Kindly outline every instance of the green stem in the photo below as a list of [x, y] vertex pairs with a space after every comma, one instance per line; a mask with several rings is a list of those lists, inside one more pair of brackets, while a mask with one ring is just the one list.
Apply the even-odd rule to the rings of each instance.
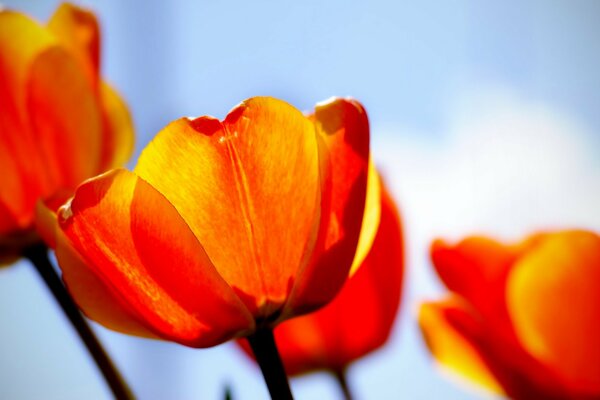
[[351, 400], [354, 398], [353, 397], [346, 378], [345, 370], [337, 370], [333, 372], [342, 392], [345, 400]]
[[61, 307], [63, 311], [79, 335], [104, 377], [116, 400], [133, 400], [134, 396], [118, 372], [116, 368], [94, 334], [89, 325], [80, 312], [65, 288], [50, 261], [48, 257], [48, 250], [46, 246], [42, 244], [35, 244], [25, 249], [23, 255], [30, 260]]
[[286, 373], [277, 348], [272, 329], [260, 329], [248, 337], [248, 341], [262, 372], [264, 378], [268, 388], [270, 395], [273, 400], [292, 400], [293, 398], [289, 385]]

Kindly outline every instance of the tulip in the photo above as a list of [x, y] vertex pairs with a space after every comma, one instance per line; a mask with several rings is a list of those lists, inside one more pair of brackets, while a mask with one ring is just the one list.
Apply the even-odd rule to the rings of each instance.
[[130, 116], [124, 103], [115, 91], [99, 77], [100, 43], [98, 24], [93, 14], [69, 4], [64, 4], [57, 9], [46, 27], [18, 12], [4, 9], [0, 12], [0, 168], [2, 174], [0, 189], [0, 263], [6, 264], [15, 261], [27, 246], [40, 241], [40, 235], [45, 236], [45, 232], [36, 231], [36, 203], [41, 202], [57, 206], [66, 200], [83, 180], [124, 163], [129, 157], [133, 148], [133, 131]]
[[116, 398], [125, 399], [130, 397], [130, 393], [86, 322], [69, 296], [49, 261], [46, 245], [54, 246], [53, 211], [73, 193], [76, 187], [85, 179], [122, 164], [128, 159], [133, 149], [133, 128], [127, 108], [117, 93], [99, 77], [100, 41], [98, 22], [92, 13], [69, 4], [62, 4], [45, 27], [21, 13], [5, 9], [0, 10], [0, 170], [2, 174], [0, 188], [0, 264], [8, 265], [24, 255], [31, 261], [75, 328], [107, 380]]
[[366, 112], [355, 100], [335, 99], [318, 105], [313, 115], [307, 117], [285, 102], [271, 98], [250, 98], [234, 108], [223, 121], [208, 116], [176, 120], [163, 129], [143, 151], [133, 172], [117, 169], [88, 181], [78, 188], [73, 199], [59, 210], [58, 217], [61, 233], [58, 238], [57, 257], [69, 290], [86, 315], [107, 327], [124, 333], [164, 339], [192, 347], [210, 347], [241, 336], [259, 337], [283, 320], [318, 308], [331, 300], [346, 280], [356, 251], [364, 212], [369, 159], [369, 133]]
[[600, 399], [600, 346], [597, 338], [600, 332], [600, 236], [587, 230], [537, 234], [516, 245], [504, 245], [484, 237], [470, 237], [452, 247], [441, 241], [433, 242], [432, 249], [433, 263], [441, 279], [452, 293], [445, 300], [426, 303], [420, 309], [419, 321], [427, 344], [431, 352], [444, 367], [492, 391], [517, 399]]
[[[275, 328], [274, 334], [287, 374], [294, 375], [320, 370], [331, 371], [340, 381], [347, 397], [351, 397], [349, 390], [345, 383], [344, 372], [350, 363], [381, 347], [386, 341], [392, 328], [400, 303], [403, 267], [402, 237], [399, 218], [392, 199], [386, 190], [382, 187], [381, 202], [381, 216], [376, 236], [368, 254], [355, 274], [349, 278], [334, 300], [318, 311], [285, 322]], [[245, 341], [238, 342], [247, 354], [252, 354]]]

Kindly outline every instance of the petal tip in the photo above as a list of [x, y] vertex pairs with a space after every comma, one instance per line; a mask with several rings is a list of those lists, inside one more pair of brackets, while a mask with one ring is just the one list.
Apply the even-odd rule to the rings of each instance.
[[367, 114], [364, 108], [360, 102], [352, 97], [345, 97], [333, 96], [319, 102], [315, 104], [315, 111], [325, 110], [333, 107], [337, 107], [345, 105], [353, 106], [359, 114]]
[[217, 132], [223, 129], [222, 123], [218, 119], [211, 116], [203, 116], [195, 118], [189, 117], [184, 118], [188, 123], [189, 126], [197, 132], [203, 134], [207, 136], [213, 136]]
[[449, 250], [451, 246], [450, 246], [446, 240], [439, 238], [435, 238], [437, 239], [434, 239], [430, 246], [430, 253], [432, 260], [435, 260], [439, 258], [441, 254]]

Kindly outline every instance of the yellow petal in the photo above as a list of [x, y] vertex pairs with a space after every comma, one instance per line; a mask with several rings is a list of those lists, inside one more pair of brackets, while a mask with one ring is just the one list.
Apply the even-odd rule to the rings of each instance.
[[508, 305], [515, 328], [524, 346], [533, 354], [549, 366], [571, 385], [572, 389], [592, 393], [600, 393], [600, 345], [598, 339], [600, 335], [600, 237], [593, 233], [582, 231], [570, 231], [546, 236], [542, 242], [525, 256], [515, 265], [507, 286]]

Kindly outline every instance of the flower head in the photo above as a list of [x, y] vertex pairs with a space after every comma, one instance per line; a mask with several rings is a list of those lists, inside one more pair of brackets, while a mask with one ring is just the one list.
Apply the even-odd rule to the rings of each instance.
[[23, 14], [4, 9], [0, 13], [0, 170], [2, 174], [0, 189], [0, 258], [7, 262], [18, 255], [21, 247], [39, 239], [34, 227], [36, 204], [39, 200], [58, 205], [71, 195], [79, 183], [88, 178], [125, 162], [133, 149], [133, 131], [128, 111], [117, 93], [99, 77], [99, 55], [100, 41], [98, 24], [93, 14], [70, 4], [62, 4], [44, 27]]
[[520, 244], [506, 246], [484, 237], [470, 237], [452, 247], [438, 240], [432, 245], [432, 259], [439, 276], [453, 293], [444, 301], [425, 303], [421, 308], [419, 320], [427, 343], [432, 353], [442, 365], [484, 386], [517, 399], [548, 398], [599, 398], [600, 390], [600, 346], [597, 339], [600, 329], [600, 236], [589, 231], [564, 231], [560, 232], [534, 235]]
[[[287, 374], [292, 375], [323, 369], [340, 373], [353, 361], [375, 350], [384, 344], [390, 334], [400, 303], [403, 269], [403, 249], [399, 218], [393, 201], [386, 190], [382, 188], [381, 198], [381, 217], [373, 244], [356, 273], [347, 280], [339, 294], [328, 304], [315, 312], [289, 320], [275, 328], [274, 334]], [[252, 354], [246, 341], [238, 341], [247, 354]]]
[[285, 319], [321, 306], [331, 300], [345, 281], [356, 251], [365, 203], [369, 147], [368, 121], [364, 109], [354, 100], [334, 99], [317, 107], [314, 114], [307, 117], [286, 103], [272, 98], [250, 98], [234, 108], [223, 121], [210, 117], [176, 120], [163, 129], [143, 151], [133, 172], [115, 170], [80, 185], [70, 203], [59, 211], [59, 223], [64, 235], [59, 235], [57, 254], [68, 288], [87, 315], [108, 327], [128, 333], [159, 337], [195, 347], [212, 346], [234, 337], [249, 334], [259, 327], [270, 327]]

